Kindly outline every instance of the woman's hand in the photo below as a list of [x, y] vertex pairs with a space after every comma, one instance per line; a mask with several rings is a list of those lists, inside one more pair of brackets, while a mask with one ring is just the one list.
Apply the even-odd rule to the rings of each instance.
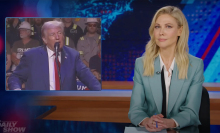
[[[147, 118], [142, 121], [141, 125], [143, 125], [148, 131], [153, 132], [161, 131], [163, 129], [167, 127], [165, 126], [167, 125], [163, 124], [163, 121], [157, 118], [155, 118], [152, 116], [151, 118]], [[157, 124], [157, 128], [156, 125], [156, 120], [158, 122]]]
[[[163, 124], [164, 126], [164, 128], [172, 128], [176, 127], [176, 124], [173, 119], [169, 119], [161, 117], [161, 113], [160, 115], [156, 115], [152, 116], [153, 120], [154, 122], [155, 120], [155, 124], [157, 121], [158, 124]], [[162, 120], [162, 123], [161, 122]]]

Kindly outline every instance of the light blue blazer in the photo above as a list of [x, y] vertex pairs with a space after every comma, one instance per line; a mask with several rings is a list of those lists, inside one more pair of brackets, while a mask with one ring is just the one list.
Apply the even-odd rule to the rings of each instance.
[[[202, 60], [191, 55], [189, 55], [189, 64], [187, 76], [187, 79], [178, 79], [178, 70], [176, 62], [174, 66], [170, 87], [168, 103], [167, 114], [167, 118], [173, 118], [179, 124], [179, 128], [181, 128], [192, 125], [200, 125], [199, 116], [199, 110], [201, 101], [202, 89], [202, 85], [204, 81], [203, 71], [204, 65]], [[144, 69], [143, 68], [143, 57], [137, 58], [135, 63], [134, 78], [133, 77], [134, 84], [133, 88], [128, 116], [131, 121], [134, 125], [138, 125], [145, 117], [150, 117], [155, 114], [161, 114], [162, 108], [162, 101], [163, 95], [162, 97], [161, 75], [155, 72], [161, 71], [160, 66], [160, 60], [158, 55], [154, 62], [154, 75], [150, 77], [151, 76], [143, 76]]]

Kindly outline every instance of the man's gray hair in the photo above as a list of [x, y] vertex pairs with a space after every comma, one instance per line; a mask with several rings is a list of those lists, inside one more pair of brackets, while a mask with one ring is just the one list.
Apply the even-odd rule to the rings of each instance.
[[43, 36], [44, 38], [46, 34], [46, 30], [53, 28], [60, 27], [64, 35], [64, 26], [63, 22], [58, 21], [54, 20], [56, 21], [49, 21], [44, 23], [41, 29], [42, 38]]

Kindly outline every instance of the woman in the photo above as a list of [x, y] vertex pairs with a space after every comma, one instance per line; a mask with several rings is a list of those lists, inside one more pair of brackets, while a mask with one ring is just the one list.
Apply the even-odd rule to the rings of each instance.
[[128, 115], [132, 123], [137, 126], [143, 126], [150, 131], [159, 131], [165, 128], [181, 128], [192, 125], [199, 125], [200, 123], [198, 115], [201, 100], [202, 88], [202, 83], [204, 82], [203, 69], [204, 65], [202, 60], [193, 56], [188, 54], [188, 44], [189, 30], [187, 20], [181, 10], [176, 7], [171, 6], [167, 6], [158, 10], [154, 16], [149, 31], [151, 39], [146, 46], [146, 50], [144, 56], [137, 59], [135, 63], [134, 84], [132, 92], [130, 107]]

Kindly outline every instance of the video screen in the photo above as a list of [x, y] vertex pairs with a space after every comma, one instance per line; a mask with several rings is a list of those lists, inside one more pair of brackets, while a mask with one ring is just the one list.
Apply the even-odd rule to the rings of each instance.
[[101, 90], [101, 18], [6, 18], [6, 58], [6, 90], [78, 90]]

